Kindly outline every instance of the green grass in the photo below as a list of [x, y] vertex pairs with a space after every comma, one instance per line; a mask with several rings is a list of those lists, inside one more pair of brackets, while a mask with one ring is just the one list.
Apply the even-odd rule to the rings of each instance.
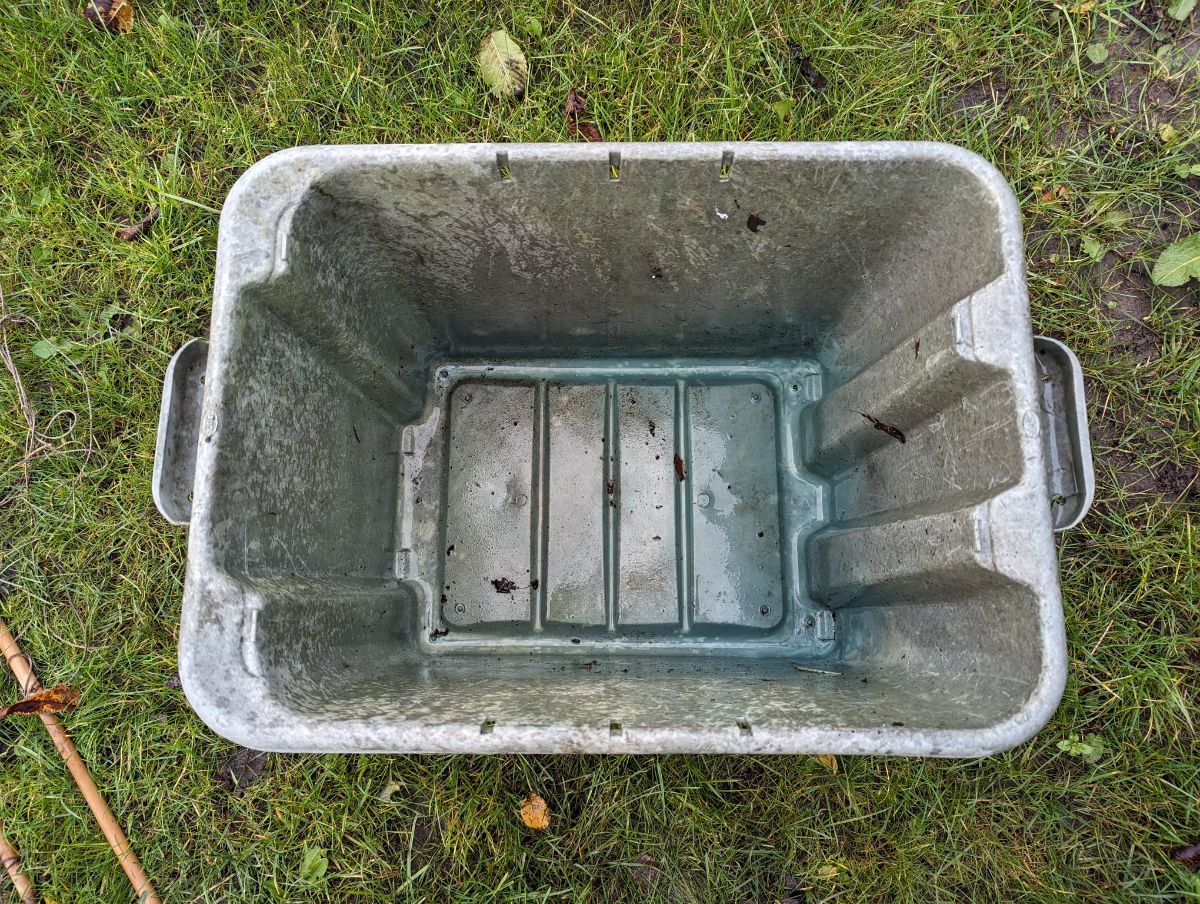
[[[70, 681], [84, 697], [66, 724], [167, 900], [502, 900], [815, 901], [1181, 900], [1200, 894], [1200, 875], [1171, 860], [1172, 846], [1200, 841], [1198, 466], [1200, 462], [1200, 322], [1194, 288], [1157, 290], [1146, 277], [1162, 247], [1199, 226], [1196, 180], [1175, 175], [1178, 165], [1197, 163], [1200, 33], [1154, 18], [1165, 3], [1099, 0], [1083, 14], [1074, 2], [726, 3], [449, 2], [431, 14], [419, 3], [140, 0], [132, 34], [108, 36], [78, 16], [82, 2], [15, 0], [0, 19], [0, 283], [10, 316], [9, 343], [46, 444], [21, 473], [28, 435], [11, 379], [0, 377], [0, 554], [6, 586], [0, 608], [48, 683]], [[186, 537], [157, 516], [148, 492], [162, 372], [173, 349], [206, 330], [219, 206], [238, 173], [271, 151], [308, 142], [568, 141], [561, 104], [569, 87], [582, 91], [604, 136], [616, 140], [787, 139], [937, 139], [965, 145], [995, 162], [1016, 189], [1026, 220], [1035, 325], [1075, 347], [1087, 374], [1099, 487], [1092, 515], [1060, 542], [1071, 673], [1061, 710], [1043, 733], [1009, 754], [972, 762], [844, 757], [835, 776], [813, 758], [273, 756], [260, 780], [233, 795], [220, 786], [219, 764], [233, 749], [205, 728], [171, 686]], [[40, 725], [0, 723], [0, 817], [47, 900], [127, 902], [126, 883]], [[496, 26], [509, 27], [531, 57], [532, 87], [522, 103], [490, 101], [471, 64], [479, 40]], [[519, 826], [517, 803], [531, 788], [549, 800], [553, 828], [536, 837]], [[830, 83], [823, 94], [806, 88], [788, 59], [786, 39], [801, 42]], [[113, 240], [120, 216], [138, 218], [154, 203], [163, 217], [139, 243]], [[1056, 748], [1069, 734], [1097, 734], [1105, 750], [1096, 764]], [[327, 875], [306, 879], [299, 864], [305, 846], [327, 853]], [[70, 341], [69, 354], [38, 358], [32, 348], [43, 337]], [[1086, 43], [1104, 43], [1111, 56], [1098, 67], [1081, 54]], [[1080, 248], [1090, 235], [1112, 251], [1095, 263]], [[377, 797], [390, 780], [402, 786], [386, 803]]]

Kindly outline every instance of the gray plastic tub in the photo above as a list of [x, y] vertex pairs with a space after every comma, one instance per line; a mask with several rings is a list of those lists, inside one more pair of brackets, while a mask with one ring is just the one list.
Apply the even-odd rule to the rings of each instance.
[[1075, 523], [1089, 505], [1092, 477], [1077, 361], [1061, 344], [1031, 337], [1018, 209], [1002, 177], [977, 155], [938, 144], [729, 144], [311, 147], [271, 155], [238, 180], [221, 215], [212, 335], [182, 348], [167, 374], [153, 489], [164, 515], [191, 528], [178, 659], [187, 698], [214, 731], [253, 748], [302, 751], [852, 752], [971, 756], [998, 752], [1032, 735], [1059, 702], [1066, 666], [1053, 529]]

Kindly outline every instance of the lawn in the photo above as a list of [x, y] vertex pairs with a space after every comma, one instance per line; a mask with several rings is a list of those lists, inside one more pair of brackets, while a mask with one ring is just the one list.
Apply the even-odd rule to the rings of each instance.
[[[1200, 228], [1199, 13], [1177, 22], [1161, 0], [909, 0], [905, 2], [446, 2], [437, 6], [361, 0], [138, 0], [131, 32], [110, 35], [80, 16], [83, 0], [13, 0], [0, 20], [0, 268], [9, 346], [34, 418], [32, 434], [8, 372], [0, 380], [0, 611], [48, 683], [70, 682], [83, 700], [65, 722], [166, 901], [284, 900], [645, 900], [662, 902], [1196, 900], [1200, 873], [1171, 857], [1176, 846], [1200, 842], [1200, 573], [1196, 565], [1200, 482], [1200, 322], [1195, 285], [1154, 286], [1149, 273], [1164, 247]], [[839, 757], [836, 770], [812, 757], [252, 756], [214, 735], [191, 712], [175, 680], [175, 649], [187, 537], [156, 514], [149, 490], [162, 373], [173, 350], [208, 327], [219, 206], [239, 173], [272, 150], [319, 142], [574, 141], [562, 110], [569, 89], [586, 96], [589, 117], [608, 141], [930, 139], [962, 144], [992, 161], [1012, 184], [1024, 211], [1034, 325], [1074, 347], [1085, 368], [1099, 490], [1089, 517], [1059, 540], [1071, 677], [1058, 715], [1033, 741], [978, 762]], [[129, 888], [40, 724], [0, 722], [0, 818], [47, 902], [128, 902]], [[501, 26], [521, 42], [530, 60], [530, 90], [521, 101], [490, 98], [473, 64], [480, 40]], [[541, 834], [523, 828], [516, 809], [531, 789], [548, 800], [553, 824]], [[155, 205], [163, 214], [138, 241], [113, 235]]]

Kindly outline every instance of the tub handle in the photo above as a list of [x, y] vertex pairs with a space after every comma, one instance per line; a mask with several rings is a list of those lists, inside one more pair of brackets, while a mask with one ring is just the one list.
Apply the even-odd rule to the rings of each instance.
[[1035, 336], [1033, 341], [1037, 374], [1039, 379], [1041, 424], [1053, 525], [1056, 533], [1077, 526], [1091, 506], [1094, 497], [1095, 479], [1088, 427], [1082, 370], [1077, 357], [1064, 343], [1050, 337]]
[[165, 372], [152, 480], [152, 493], [157, 508], [167, 521], [177, 525], [190, 523], [192, 498], [208, 350], [207, 341], [197, 338], [187, 342], [174, 354]]
[[[1064, 531], [1077, 525], [1086, 514], [1094, 498], [1095, 484], [1081, 367], [1076, 356], [1064, 343], [1050, 337], [1035, 336], [1033, 341], [1040, 391], [1040, 407], [1048, 484], [1051, 493], [1052, 521], [1055, 531]], [[188, 524], [190, 517], [208, 346], [207, 341], [197, 338], [185, 343], [172, 358], [165, 372], [151, 490], [158, 510], [172, 524]]]

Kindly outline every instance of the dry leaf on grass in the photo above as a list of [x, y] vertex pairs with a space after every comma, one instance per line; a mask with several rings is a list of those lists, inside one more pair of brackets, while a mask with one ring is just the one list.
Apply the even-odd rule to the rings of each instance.
[[498, 30], [489, 35], [481, 45], [477, 62], [481, 75], [493, 94], [498, 97], [514, 97], [519, 99], [524, 95], [527, 84], [528, 66], [527, 61], [519, 45], [503, 30]]
[[644, 890], [650, 890], [659, 879], [661, 874], [656, 860], [648, 854], [642, 853], [634, 861], [637, 866], [634, 871], [634, 878], [637, 885]]
[[132, 26], [133, 12], [133, 5], [131, 0], [88, 0], [83, 10], [82, 15], [89, 20], [111, 32], [129, 32]]
[[570, 89], [568, 93], [564, 108], [568, 133], [581, 138], [590, 142], [598, 142], [603, 139], [595, 123], [580, 120], [580, 115], [586, 112], [587, 108], [584, 100], [575, 89]]
[[536, 830], [543, 830], [548, 828], [550, 821], [548, 809], [545, 801], [540, 795], [531, 792], [523, 800], [520, 809], [521, 818], [526, 827]]
[[1177, 847], [1172, 852], [1172, 858], [1178, 862], [1193, 869], [1200, 868], [1200, 843], [1191, 845]]
[[839, 765], [836, 756], [831, 754], [815, 755], [819, 761], [830, 774], [837, 775], [839, 770]]
[[127, 227], [117, 230], [116, 237], [126, 241], [132, 241], [142, 236], [148, 229], [160, 216], [160, 211], [158, 207], [152, 207], [148, 213], [139, 221]]
[[0, 710], [0, 719], [15, 715], [70, 712], [78, 705], [79, 693], [65, 684], [60, 684], [53, 687], [38, 691]]
[[395, 793], [403, 789], [403, 784], [391, 779], [377, 795], [378, 799], [382, 802], [389, 802]]
[[797, 66], [800, 75], [805, 82], [816, 91], [820, 92], [826, 88], [828, 83], [826, 78], [816, 67], [811, 58], [800, 44], [790, 39], [786, 44], [793, 62]]
[[215, 777], [217, 783], [229, 792], [243, 791], [262, 777], [269, 764], [270, 757], [269, 753], [248, 748], [238, 747], [233, 753], [218, 763]]

